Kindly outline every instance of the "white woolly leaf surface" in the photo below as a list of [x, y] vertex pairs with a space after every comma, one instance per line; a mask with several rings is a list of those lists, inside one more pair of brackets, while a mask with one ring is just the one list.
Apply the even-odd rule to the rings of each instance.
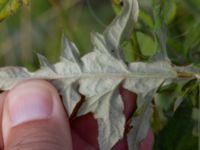
[[46, 58], [38, 54], [38, 56], [41, 66], [39, 70], [33, 73], [24, 68], [16, 67], [8, 67], [0, 68], [0, 90], [6, 90], [10, 89], [19, 81], [30, 79], [45, 79], [51, 82], [56, 87], [63, 98], [66, 109], [70, 116], [80, 99], [80, 94], [85, 95], [85, 101], [78, 112], [78, 115], [83, 115], [87, 113], [92, 112], [97, 120], [99, 127], [99, 137], [98, 135], [99, 146], [101, 150], [109, 150], [122, 138], [124, 133], [125, 117], [123, 112], [124, 108], [121, 95], [119, 93], [119, 85], [137, 94], [137, 107], [144, 109], [136, 118], [132, 117], [131, 126], [133, 126], [128, 135], [129, 149], [134, 150], [138, 149], [139, 144], [145, 137], [149, 128], [149, 124], [152, 114], [152, 108], [151, 101], [156, 91], [162, 83], [169, 79], [174, 79], [178, 77], [177, 73], [181, 71], [191, 74], [199, 78], [199, 70], [190, 69], [190, 67], [176, 67], [159, 55], [155, 56], [161, 58], [149, 63], [137, 62], [126, 64], [123, 59], [122, 50], [120, 46], [123, 41], [128, 37], [132, 30], [133, 23], [137, 20], [139, 9], [137, 0], [125, 0], [125, 5], [120, 16], [117, 17], [108, 27], [103, 34], [93, 32], [91, 35], [91, 39], [94, 47], [94, 50], [81, 58], [78, 50], [74, 43], [63, 37], [63, 52], [59, 63], [54, 64], [50, 64]]

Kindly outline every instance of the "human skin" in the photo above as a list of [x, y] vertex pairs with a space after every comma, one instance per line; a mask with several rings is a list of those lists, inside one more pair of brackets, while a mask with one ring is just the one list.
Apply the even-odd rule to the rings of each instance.
[[[24, 81], [18, 84], [9, 91], [0, 94], [0, 126], [2, 130], [0, 130], [0, 150], [48, 150], [53, 150], [57, 149], [62, 150], [99, 150], [98, 139], [98, 127], [97, 120], [93, 116], [91, 112], [83, 116], [77, 117], [76, 112], [80, 105], [76, 107], [73, 115], [69, 118], [65, 110], [57, 90], [48, 82], [43, 80], [27, 80], [29, 81]], [[117, 142], [111, 150], [128, 150], [127, 138], [127, 134], [129, 127], [130, 118], [136, 109], [136, 101], [137, 95], [121, 87], [120, 90], [124, 105], [124, 112], [126, 120], [124, 138]], [[153, 144], [153, 134], [150, 129], [149, 132], [145, 140], [140, 145], [140, 150], [150, 150]]]

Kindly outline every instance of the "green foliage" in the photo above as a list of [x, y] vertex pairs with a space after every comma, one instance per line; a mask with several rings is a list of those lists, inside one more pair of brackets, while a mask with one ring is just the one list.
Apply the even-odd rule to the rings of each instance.
[[163, 150], [161, 149], [168, 150], [197, 150], [198, 148], [198, 137], [192, 135], [192, 131], [195, 124], [196, 124], [192, 118], [191, 119], [192, 111], [192, 107], [191, 102], [187, 99], [185, 99], [185, 100], [177, 110], [173, 116], [174, 117], [169, 117], [169, 118], [166, 125], [165, 126], [162, 130], [162, 131], [156, 134], [156, 140], [154, 146], [154, 150]]
[[29, 2], [29, 0], [0, 0], [0, 22], [7, 18], [7, 17], [11, 15], [18, 10], [18, 8], [22, 5], [27, 5]]

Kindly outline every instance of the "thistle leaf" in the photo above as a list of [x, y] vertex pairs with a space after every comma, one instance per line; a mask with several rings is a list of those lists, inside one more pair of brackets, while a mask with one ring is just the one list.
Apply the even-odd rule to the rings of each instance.
[[18, 67], [3, 67], [5, 68], [0, 68], [0, 89], [3, 90], [8, 90], [12, 88], [16, 83], [22, 81], [20, 80], [25, 80], [29, 78], [30, 78], [31, 74], [26, 68]]
[[[73, 42], [70, 42], [67, 38], [63, 38], [63, 51], [60, 62], [51, 65], [44, 56], [38, 55], [40, 61], [41, 67], [37, 72], [29, 72], [27, 69], [18, 67], [8, 67], [0, 68], [0, 90], [9, 90], [19, 81], [30, 79], [45, 79], [52, 83], [57, 89], [63, 98], [64, 104], [69, 115], [71, 115], [78, 102], [79, 102], [82, 94], [86, 97], [78, 112], [78, 116], [92, 112], [95, 118], [97, 119], [99, 127], [99, 134], [98, 136], [99, 146], [101, 150], [109, 150], [122, 138], [124, 133], [125, 119], [123, 111], [124, 108], [121, 96], [119, 93], [119, 85], [137, 94], [138, 99], [137, 102], [138, 109], [142, 108], [143, 110], [135, 119], [133, 116], [131, 124], [133, 127], [128, 135], [129, 149], [135, 150], [139, 147], [139, 143], [143, 140], [149, 128], [149, 123], [152, 113], [152, 108], [151, 101], [156, 91], [165, 81], [175, 79], [179, 77], [180, 72], [188, 72], [188, 69], [178, 69], [166, 59], [158, 59], [148, 63], [140, 62], [135, 62], [128, 64], [123, 60], [122, 50], [120, 45], [128, 36], [131, 31], [133, 24], [137, 17], [139, 9], [137, 0], [124, 0], [125, 4], [121, 14], [108, 27], [103, 34], [93, 32], [91, 36], [94, 50], [80, 58], [78, 49]], [[190, 72], [190, 75], [194, 75], [199, 76], [199, 72]], [[165, 41], [162, 46], [164, 50]], [[166, 55], [162, 55], [166, 58]], [[161, 48], [161, 53], [163, 52]]]
[[154, 89], [146, 94], [143, 98], [144, 100], [145, 98], [145, 102], [142, 107], [141, 107], [143, 111], [136, 117], [133, 117], [130, 125], [132, 129], [130, 131], [128, 135], [128, 145], [130, 150], [138, 150], [141, 142], [146, 136], [150, 127], [150, 121], [152, 117], [153, 111], [153, 107], [151, 101], [157, 89]]
[[85, 114], [89, 112], [93, 112], [96, 119], [97, 118], [98, 119], [99, 131], [99, 139], [98, 137], [100, 149], [104, 150], [109, 149], [111, 149], [114, 144], [120, 139], [123, 137], [125, 121], [125, 118], [123, 114], [123, 104], [122, 99], [119, 93], [119, 87], [118, 89], [119, 83], [117, 82], [118, 84], [112, 85], [114, 87], [112, 87], [103, 93], [93, 96], [89, 97], [83, 105], [79, 111], [80, 115]]
[[133, 28], [133, 23], [136, 22], [139, 14], [139, 6], [137, 0], [124, 0], [124, 6], [120, 15], [113, 20], [113, 21], [107, 28], [104, 32], [105, 40], [109, 46], [109, 50], [110, 49], [115, 52], [115, 57], [123, 60], [122, 50], [121, 52], [120, 47], [121, 42], [125, 40], [128, 36], [129, 38]]

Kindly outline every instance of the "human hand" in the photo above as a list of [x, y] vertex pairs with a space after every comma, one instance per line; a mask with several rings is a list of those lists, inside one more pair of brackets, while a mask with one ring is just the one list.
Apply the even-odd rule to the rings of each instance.
[[[71, 118], [68, 117], [61, 100], [56, 90], [49, 82], [41, 80], [28, 80], [17, 85], [12, 89], [8, 92], [0, 93], [0, 126], [2, 130], [0, 130], [0, 150], [70, 150], [98, 150], [98, 126], [96, 121], [91, 113], [80, 117], [76, 117], [74, 113]], [[125, 127], [128, 131], [128, 122], [131, 116], [136, 109], [136, 95], [122, 88], [121, 87], [120, 92], [122, 96], [125, 108], [124, 112], [126, 119], [126, 125]], [[150, 150], [152, 146], [153, 142], [153, 135], [150, 130], [147, 137], [141, 145], [139, 150]], [[128, 150], [127, 143], [126, 132], [124, 138], [117, 143], [111, 150]]]

